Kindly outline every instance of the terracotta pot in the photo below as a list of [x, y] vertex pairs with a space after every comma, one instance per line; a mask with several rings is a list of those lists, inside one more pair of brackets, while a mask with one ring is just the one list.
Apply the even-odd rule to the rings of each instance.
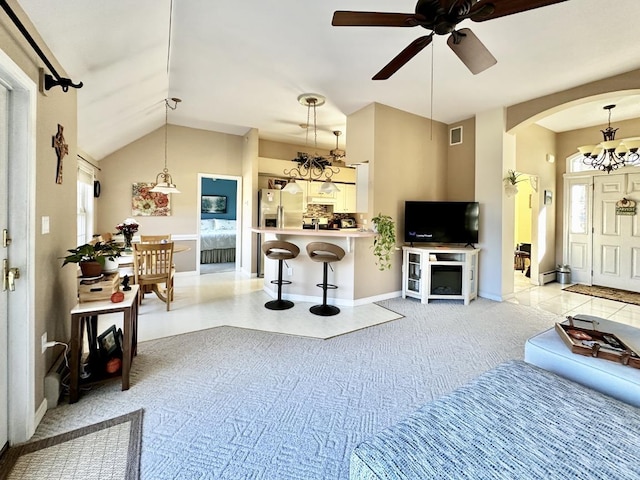
[[80, 266], [83, 277], [95, 277], [99, 276], [102, 272], [102, 266], [99, 262], [95, 261], [89, 261], [85, 262], [80, 262]]

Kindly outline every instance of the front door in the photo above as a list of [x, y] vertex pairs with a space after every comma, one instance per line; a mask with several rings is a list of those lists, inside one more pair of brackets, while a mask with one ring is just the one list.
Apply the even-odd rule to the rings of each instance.
[[594, 178], [593, 235], [593, 284], [634, 291], [640, 291], [640, 224], [638, 215], [617, 215], [616, 210], [616, 205], [625, 198], [636, 201], [640, 206], [640, 173], [628, 173], [614, 175], [598, 176]]
[[[0, 293], [0, 452], [8, 442], [8, 346], [7, 342], [8, 326], [7, 291], [3, 289]], [[7, 228], [7, 209], [8, 203], [7, 176], [8, 140], [8, 108], [7, 103], [8, 91], [0, 82], [0, 235], [2, 235], [2, 230]], [[0, 262], [7, 258], [7, 248], [0, 242]]]

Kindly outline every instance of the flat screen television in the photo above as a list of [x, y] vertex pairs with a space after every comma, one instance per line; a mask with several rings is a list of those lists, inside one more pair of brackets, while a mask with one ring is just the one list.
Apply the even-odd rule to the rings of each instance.
[[408, 243], [470, 244], [478, 243], [479, 211], [479, 202], [405, 201], [405, 230], [404, 241]]

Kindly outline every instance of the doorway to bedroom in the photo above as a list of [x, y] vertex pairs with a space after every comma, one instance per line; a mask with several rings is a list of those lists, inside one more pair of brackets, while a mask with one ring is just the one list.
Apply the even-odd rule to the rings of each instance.
[[199, 232], [198, 236], [199, 256], [199, 274], [205, 274], [218, 273], [239, 270], [240, 260], [240, 247], [241, 189], [241, 177], [206, 174], [199, 174]]

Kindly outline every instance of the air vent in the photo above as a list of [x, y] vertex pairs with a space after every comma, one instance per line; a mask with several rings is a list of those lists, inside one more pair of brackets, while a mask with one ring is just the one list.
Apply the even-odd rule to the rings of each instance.
[[458, 145], [463, 143], [463, 128], [462, 126], [458, 126], [450, 129], [450, 140], [449, 144], [450, 146], [454, 145]]

